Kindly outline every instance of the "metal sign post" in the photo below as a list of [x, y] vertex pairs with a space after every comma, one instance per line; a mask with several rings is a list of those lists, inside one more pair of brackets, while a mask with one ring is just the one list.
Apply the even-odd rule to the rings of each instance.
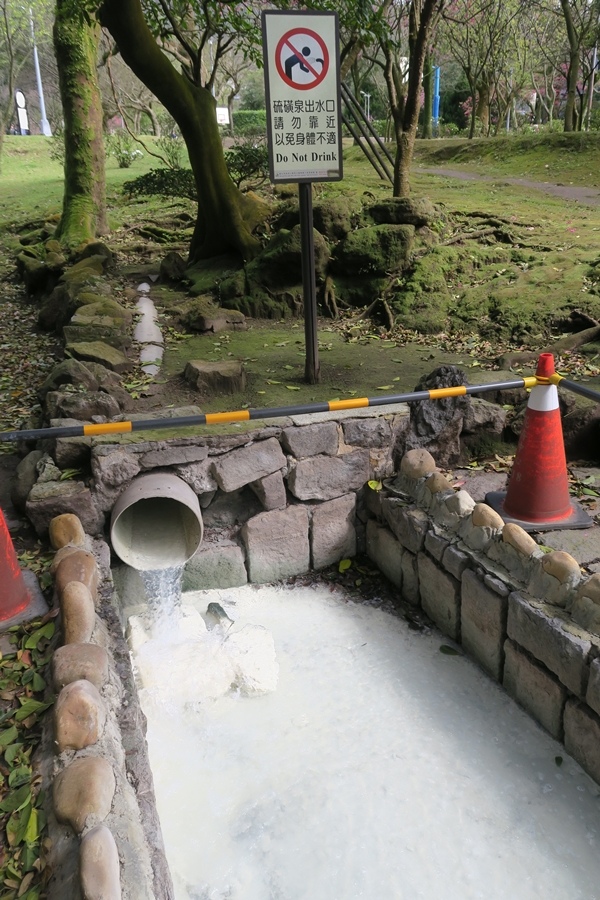
[[337, 14], [308, 11], [264, 11], [262, 21], [270, 178], [273, 183], [298, 182], [302, 247], [302, 269], [306, 349], [305, 380], [309, 383], [319, 382], [319, 372], [312, 204], [312, 181], [339, 181], [342, 177], [342, 153], [340, 120], [339, 33]]

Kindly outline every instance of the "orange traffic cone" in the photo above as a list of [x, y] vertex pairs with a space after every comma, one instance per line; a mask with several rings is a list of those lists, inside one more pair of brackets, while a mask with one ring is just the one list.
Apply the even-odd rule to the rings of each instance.
[[[514, 465], [510, 475], [506, 492], [491, 492], [486, 495], [485, 502], [497, 511], [506, 522], [515, 522], [527, 531], [582, 528], [592, 527], [593, 522], [580, 505], [570, 497], [566, 462], [557, 388], [552, 384], [539, 384], [532, 388], [518, 445]], [[539, 358], [536, 376], [540, 379], [547, 379], [554, 374], [554, 356], [550, 353], [542, 353]]]
[[0, 627], [7, 627], [7, 620], [12, 620], [26, 610], [32, 598], [30, 589], [26, 586], [22, 571], [19, 565], [16, 554], [3, 512], [0, 508]]

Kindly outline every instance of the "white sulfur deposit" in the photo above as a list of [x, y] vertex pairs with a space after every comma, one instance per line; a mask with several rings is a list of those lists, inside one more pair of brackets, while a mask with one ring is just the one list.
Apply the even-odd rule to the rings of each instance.
[[154, 686], [142, 692], [158, 806], [177, 900], [476, 900], [593, 900], [600, 897], [599, 828], [599, 790], [564, 751], [467, 658], [440, 653], [441, 635], [411, 633], [405, 622], [378, 609], [346, 602], [327, 588], [247, 589], [186, 595], [185, 602], [204, 612], [211, 601], [221, 602], [240, 636], [245, 625], [262, 626], [273, 638], [280, 670], [277, 690], [248, 697], [235, 690], [218, 695], [200, 671], [213, 663], [205, 642], [217, 641], [217, 630], [206, 633], [192, 614], [185, 617], [183, 657], [177, 660], [173, 640], [164, 647], [132, 625], [141, 680]]
[[131, 616], [128, 625], [128, 641], [133, 654], [140, 687], [146, 691], [160, 692], [165, 685], [176, 685], [176, 699], [178, 703], [196, 703], [220, 698], [233, 689], [248, 695], [276, 690], [278, 678], [278, 667], [272, 635], [263, 626], [246, 624], [225, 629], [218, 624], [209, 631], [200, 613], [193, 606], [181, 605], [176, 608], [171, 616], [162, 615], [154, 619], [142, 616]]

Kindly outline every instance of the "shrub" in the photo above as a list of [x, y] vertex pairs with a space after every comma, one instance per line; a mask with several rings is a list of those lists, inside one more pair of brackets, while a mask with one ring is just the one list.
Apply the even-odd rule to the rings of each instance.
[[269, 172], [268, 163], [268, 151], [265, 138], [247, 137], [233, 147], [225, 152], [225, 157], [230, 176], [239, 189], [244, 181], [246, 190], [261, 185], [268, 177]]
[[62, 166], [64, 166], [65, 156], [65, 146], [64, 127], [60, 125], [54, 128], [50, 144], [50, 155], [51, 159], [57, 162]]
[[156, 195], [197, 200], [194, 176], [191, 169], [177, 168], [171, 169], [162, 168], [151, 170], [147, 173], [123, 184], [123, 191], [131, 196], [150, 195]]
[[170, 134], [161, 136], [157, 141], [157, 145], [161, 154], [166, 162], [169, 169], [177, 169], [181, 168], [181, 159], [183, 147], [183, 140], [172, 131]]
[[265, 136], [267, 127], [266, 116], [266, 110], [236, 110], [233, 114], [233, 134], [242, 136], [259, 135]]
[[142, 152], [134, 147], [133, 139], [125, 130], [119, 130], [107, 136], [107, 146], [108, 154], [114, 157], [117, 161], [119, 168], [129, 168], [136, 159], [143, 156]]

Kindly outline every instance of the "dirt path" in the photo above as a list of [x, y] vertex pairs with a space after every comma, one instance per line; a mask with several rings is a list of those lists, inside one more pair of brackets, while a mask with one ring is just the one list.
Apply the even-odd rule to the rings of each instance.
[[463, 180], [497, 183], [505, 183], [539, 191], [567, 200], [572, 200], [590, 206], [600, 206], [600, 190], [595, 188], [535, 181], [524, 178], [499, 175], [485, 175], [442, 167], [431, 167], [419, 166], [419, 171], [438, 176]]

